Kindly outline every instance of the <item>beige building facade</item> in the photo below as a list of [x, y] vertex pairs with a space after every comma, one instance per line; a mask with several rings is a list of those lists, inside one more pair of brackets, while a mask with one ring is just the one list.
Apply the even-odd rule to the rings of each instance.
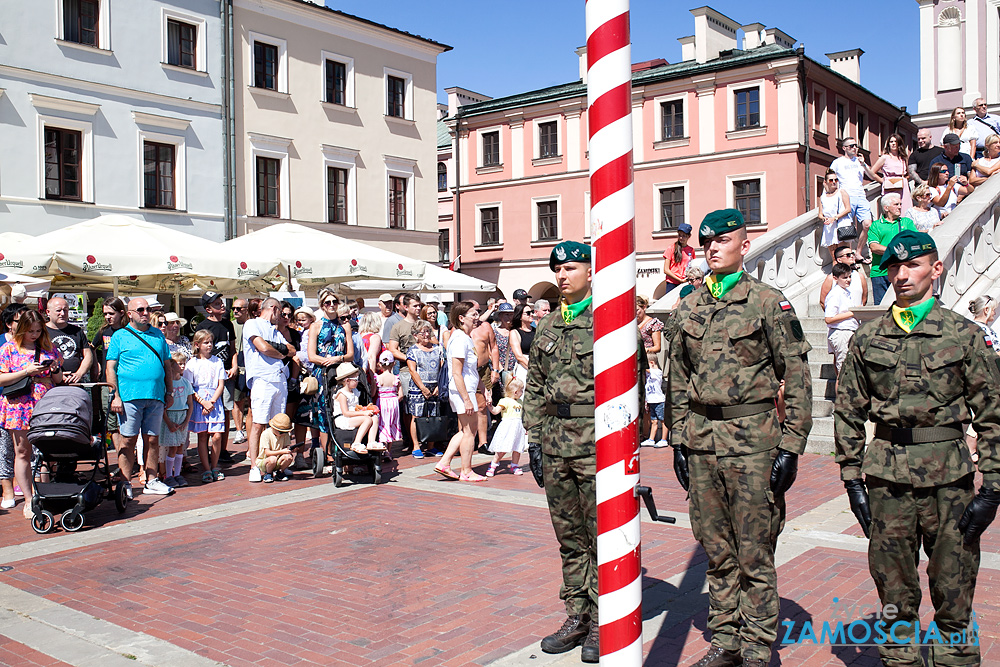
[[304, 0], [236, 0], [234, 4], [234, 85], [237, 230], [240, 235], [278, 222], [293, 222], [382, 247], [388, 250], [431, 262], [438, 259], [436, 58], [451, 47]]

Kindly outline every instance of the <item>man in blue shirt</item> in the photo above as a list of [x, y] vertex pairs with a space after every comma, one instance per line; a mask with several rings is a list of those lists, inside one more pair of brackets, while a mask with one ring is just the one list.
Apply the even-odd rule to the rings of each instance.
[[136, 460], [136, 445], [140, 431], [144, 436], [146, 481], [144, 493], [156, 495], [169, 495], [174, 490], [158, 479], [159, 447], [158, 438], [161, 426], [165, 399], [172, 391], [168, 361], [170, 357], [164, 336], [156, 327], [150, 327], [150, 309], [145, 299], [135, 298], [128, 302], [129, 325], [115, 332], [107, 349], [107, 381], [114, 387], [115, 395], [109, 408], [119, 416], [122, 445], [118, 453], [119, 468], [124, 480], [129, 483]]

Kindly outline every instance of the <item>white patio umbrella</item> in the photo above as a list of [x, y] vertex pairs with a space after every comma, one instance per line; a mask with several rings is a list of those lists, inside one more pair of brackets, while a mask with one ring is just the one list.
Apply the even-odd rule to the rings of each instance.
[[461, 273], [448, 270], [433, 264], [427, 263], [423, 278], [415, 280], [392, 281], [376, 280], [346, 282], [341, 285], [345, 290], [351, 293], [369, 293], [394, 292], [402, 290], [415, 291], [456, 292], [493, 292], [496, 288], [495, 284]]
[[247, 291], [270, 288], [277, 282], [281, 266], [273, 254], [246, 253], [231, 255], [218, 243], [147, 221], [120, 215], [108, 215], [79, 223], [32, 238], [12, 243], [7, 259], [22, 264], [24, 273], [37, 276], [56, 276], [65, 283], [77, 283], [97, 289], [126, 285], [138, 291], [170, 291], [195, 284], [224, 291]]
[[221, 244], [228, 254], [246, 254], [256, 256], [269, 253], [284, 265], [286, 275], [306, 288], [333, 282], [366, 278], [401, 280], [421, 279], [424, 273], [426, 263], [353, 240], [293, 223], [281, 223], [272, 225]]

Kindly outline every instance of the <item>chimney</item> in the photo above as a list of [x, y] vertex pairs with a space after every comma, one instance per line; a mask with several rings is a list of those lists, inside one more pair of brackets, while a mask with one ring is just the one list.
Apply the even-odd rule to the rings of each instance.
[[690, 11], [695, 18], [695, 37], [694, 41], [695, 59], [698, 63], [704, 63], [718, 57], [720, 52], [732, 50], [737, 48], [737, 30], [742, 26], [738, 23], [709, 7], [705, 6]]
[[861, 48], [825, 54], [830, 60], [829, 68], [842, 75], [860, 85], [860, 57], [864, 53]]
[[775, 44], [790, 49], [795, 47], [796, 40], [779, 29], [775, 28], [765, 29], [763, 43], [766, 44]]
[[585, 45], [578, 48], [575, 52], [578, 56], [579, 68], [579, 73], [583, 84], [587, 84], [588, 79], [587, 78], [588, 65], [587, 58], [587, 47]]
[[678, 39], [682, 48], [682, 54], [681, 61], [691, 61], [695, 60], [695, 35], [683, 37]]
[[762, 32], [766, 26], [760, 23], [753, 23], [742, 26], [744, 32], [743, 45], [743, 50], [750, 50], [761, 46], [762, 42]]
[[447, 108], [448, 116], [454, 116], [460, 107], [466, 105], [490, 100], [493, 98], [459, 87], [451, 87], [444, 89], [448, 97], [448, 103]]

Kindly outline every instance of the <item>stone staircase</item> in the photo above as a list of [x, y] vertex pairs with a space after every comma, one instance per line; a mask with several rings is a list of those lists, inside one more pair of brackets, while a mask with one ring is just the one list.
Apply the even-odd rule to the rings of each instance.
[[834, 442], [834, 433], [833, 410], [834, 406], [836, 373], [832, 355], [827, 352], [827, 326], [822, 315], [800, 317], [805, 337], [812, 347], [808, 357], [812, 381], [813, 413], [813, 425], [807, 444], [806, 451], [810, 453], [831, 454], [835, 451]]

